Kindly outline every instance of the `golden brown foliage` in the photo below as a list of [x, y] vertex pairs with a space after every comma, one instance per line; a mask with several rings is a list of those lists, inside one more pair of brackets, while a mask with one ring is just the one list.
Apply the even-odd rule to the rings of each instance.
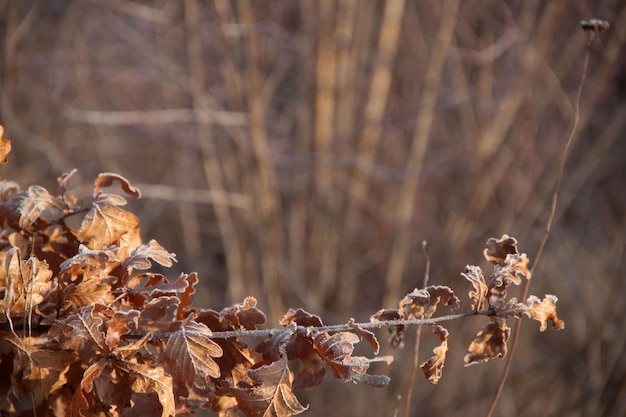
[[[93, 202], [82, 209], [67, 189], [73, 172], [59, 177], [60, 195], [54, 196], [42, 187], [32, 186], [22, 193], [14, 183], [1, 182], [0, 220], [3, 225], [0, 244], [0, 366], [10, 372], [10, 382], [2, 384], [3, 414], [43, 413], [49, 415], [99, 416], [106, 415], [139, 416], [150, 412], [164, 417], [190, 413], [199, 408], [210, 408], [225, 416], [241, 412], [249, 416], [292, 416], [306, 410], [293, 391], [312, 388], [322, 383], [328, 368], [336, 379], [380, 387], [388, 386], [388, 376], [367, 374], [371, 363], [389, 358], [372, 359], [354, 355], [355, 345], [365, 339], [377, 355], [381, 346], [371, 328], [390, 326], [394, 329], [393, 346], [400, 346], [406, 324], [430, 323], [441, 344], [421, 367], [428, 381], [435, 384], [441, 379], [447, 351], [449, 331], [437, 323], [451, 317], [434, 317], [440, 303], [457, 312], [461, 301], [448, 286], [430, 286], [407, 294], [394, 309], [378, 311], [368, 323], [357, 323], [352, 319], [345, 325], [325, 326], [320, 317], [300, 309], [287, 311], [280, 323], [283, 329], [258, 330], [266, 319], [253, 296], [219, 311], [196, 308], [190, 299], [199, 278], [194, 274], [181, 274], [173, 280], [150, 270], [155, 263], [168, 269], [177, 258], [154, 240], [142, 244], [138, 218], [121, 207], [127, 203], [124, 197], [102, 191], [117, 182], [129, 196], [140, 197], [140, 191], [121, 175], [100, 174], [93, 186]], [[506, 299], [507, 287], [529, 277], [527, 255], [518, 253], [516, 239], [504, 235], [500, 240], [490, 239], [484, 256], [495, 265], [488, 279], [479, 267], [469, 265], [464, 275], [471, 283], [472, 311], [452, 318], [481, 314], [491, 319], [471, 344], [465, 361], [470, 364], [505, 355], [509, 330], [505, 319], [525, 315], [539, 321], [542, 332], [550, 319], [557, 329], [565, 326], [556, 314], [556, 296], [548, 295], [542, 300], [532, 295], [524, 303]], [[244, 342], [243, 336], [266, 337], [255, 345]], [[82, 216], [79, 227], [71, 227], [68, 218]], [[295, 375], [289, 361], [299, 361], [299, 371]]]

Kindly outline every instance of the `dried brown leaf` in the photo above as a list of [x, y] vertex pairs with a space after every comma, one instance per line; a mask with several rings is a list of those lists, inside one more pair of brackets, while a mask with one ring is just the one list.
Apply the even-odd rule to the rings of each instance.
[[297, 324], [298, 326], [309, 327], [319, 327], [323, 326], [322, 320], [319, 316], [309, 313], [305, 310], [301, 309], [294, 310], [290, 308], [280, 321], [280, 325], [287, 326], [292, 322]]
[[216, 378], [220, 377], [220, 368], [212, 358], [220, 357], [224, 354], [222, 348], [210, 339], [211, 332], [209, 328], [203, 324], [192, 321], [190, 316], [184, 321], [179, 330], [170, 335], [164, 354], [166, 360], [172, 369], [175, 377], [187, 383], [188, 386], [196, 385], [204, 389], [208, 386], [211, 377]]
[[3, 136], [4, 134], [4, 127], [0, 125], [0, 164], [4, 164], [4, 163], [8, 162], [7, 155], [10, 153], [11, 149], [11, 142]]
[[378, 354], [380, 350], [380, 345], [374, 333], [368, 330], [364, 329], [356, 323], [354, 319], [350, 318], [348, 325], [350, 328], [354, 329], [356, 334], [362, 339], [367, 340], [373, 350], [374, 354]]
[[472, 365], [478, 363], [485, 362], [496, 357], [501, 358], [505, 356], [507, 352], [507, 344], [510, 334], [510, 329], [505, 320], [500, 318], [492, 317], [492, 321], [484, 326], [482, 330], [478, 332], [475, 338], [469, 345], [468, 352], [464, 358], [465, 366]]
[[20, 250], [12, 247], [4, 256], [0, 256], [0, 322], [12, 316], [22, 317], [45, 300], [56, 286], [55, 282], [51, 280], [52, 274], [47, 264], [34, 257], [24, 260], [20, 260]]
[[152, 264], [151, 260], [156, 262], [161, 265], [170, 268], [176, 260], [176, 255], [165, 250], [157, 241], [153, 239], [146, 244], [139, 245], [133, 250], [131, 252], [129, 257], [125, 259], [123, 265], [125, 270], [134, 269], [145, 270], [151, 268]]
[[69, 208], [77, 208], [78, 199], [73, 195], [68, 192], [70, 180], [77, 172], [77, 168], [73, 168], [69, 173], [65, 173], [58, 177], [57, 181], [60, 187], [60, 198], [63, 203]]
[[488, 287], [485, 276], [481, 268], [476, 266], [468, 265], [465, 270], [465, 272], [460, 274], [470, 282], [473, 288], [469, 292], [469, 297], [472, 302], [472, 309], [475, 311], [479, 311], [483, 309], [485, 305], [485, 301], [488, 291]]
[[29, 187], [22, 197], [20, 208], [19, 228], [26, 229], [32, 224], [46, 211], [53, 215], [57, 215], [65, 210], [66, 206], [59, 200], [54, 197], [44, 188], [38, 185], [34, 185]]
[[433, 349], [434, 355], [422, 364], [420, 366], [427, 380], [433, 384], [437, 384], [441, 377], [445, 361], [448, 348], [447, 342], [449, 333], [445, 328], [439, 325], [433, 325], [433, 332], [439, 336], [441, 344]]
[[129, 180], [122, 176], [118, 174], [112, 173], [100, 173], [94, 183], [94, 190], [93, 194], [95, 198], [101, 194], [100, 188], [107, 187], [111, 186], [114, 181], [118, 182], [124, 191], [128, 194], [136, 198], [141, 198], [141, 192], [131, 184]]
[[24, 338], [17, 340], [12, 337], [8, 340], [15, 346], [16, 357], [13, 362], [13, 391], [17, 399], [26, 399], [36, 407], [67, 383], [67, 373], [71, 365], [77, 358], [75, 352], [50, 348], [44, 345], [38, 345], [41, 341], [31, 337]]
[[357, 356], [352, 356], [354, 349], [354, 345], [360, 341], [359, 337], [353, 333], [349, 332], [344, 332], [336, 333], [331, 336], [325, 333], [318, 332], [313, 341], [313, 346], [322, 359], [331, 369], [335, 377], [344, 381], [359, 382], [363, 382], [376, 387], [385, 387], [389, 382], [389, 378], [382, 375], [368, 375], [366, 372], [371, 362], [368, 358]]
[[105, 195], [100, 195], [98, 199], [93, 202], [91, 210], [85, 216], [79, 229], [75, 234], [79, 240], [91, 249], [103, 249], [116, 242], [124, 235], [139, 227], [139, 221], [135, 215], [116, 206], [125, 204], [125, 200], [119, 196]]
[[457, 310], [460, 304], [459, 300], [451, 289], [446, 286], [430, 286], [423, 289], [416, 289], [409, 293], [400, 301], [398, 311], [399, 315], [405, 319], [424, 318], [430, 318], [435, 312], [439, 303], [450, 306], [453, 311]]
[[[387, 321], [398, 320], [402, 318], [399, 313], [397, 309], [382, 309], [370, 317], [370, 321], [373, 322]], [[392, 334], [390, 343], [392, 347], [396, 348], [400, 348], [404, 346], [403, 339], [404, 334], [405, 330], [405, 325], [396, 325], [394, 326], [389, 326], [388, 330]]]
[[180, 296], [180, 303], [176, 310], [175, 314], [176, 320], [181, 320], [185, 318], [188, 312], [192, 311], [191, 305], [192, 307], [191, 297], [195, 292], [195, 286], [198, 282], [198, 277], [196, 273], [188, 274], [182, 274], [188, 285]]
[[61, 310], [62, 313], [71, 312], [84, 306], [88, 306], [97, 304], [102, 305], [108, 305], [113, 301], [114, 297], [111, 291], [112, 289], [111, 284], [96, 277], [86, 279], [81, 282], [76, 284], [72, 283], [67, 285], [62, 291], [64, 298], [64, 303]]
[[133, 380], [131, 388], [133, 392], [142, 393], [148, 393], [153, 392], [157, 394], [158, 400], [162, 406], [161, 417], [176, 416], [176, 410], [172, 377], [166, 374], [163, 368], [151, 366], [147, 364], [143, 364], [130, 362], [123, 362], [124, 366], [129, 370], [132, 376]]
[[280, 417], [288, 417], [302, 413], [308, 408], [300, 403], [292, 391], [293, 374], [287, 365], [287, 355], [282, 355], [279, 361], [247, 371], [250, 381], [240, 381], [237, 387], [232, 390], [237, 399], [240, 408], [247, 416]]
[[525, 315], [540, 322], [540, 331], [546, 331], [548, 320], [552, 321], [554, 328], [558, 330], [564, 329], [565, 325], [564, 321], [558, 318], [556, 307], [557, 297], [553, 295], [547, 294], [542, 301], [534, 295], [529, 296], [525, 303], [517, 303], [516, 299], [512, 298], [506, 306], [496, 312], [498, 317], [519, 317]]
[[106, 249], [97, 249], [93, 250], [84, 245], [80, 245], [76, 254], [70, 258], [67, 259], [60, 264], [60, 274], [68, 274], [74, 277], [81, 275], [89, 277], [96, 277], [103, 278], [107, 277], [112, 270], [120, 264], [117, 254], [118, 248]]
[[488, 239], [486, 243], [487, 247], [483, 252], [486, 259], [493, 264], [504, 265], [507, 254], [518, 254], [517, 243], [516, 239], [505, 234], [504, 233], [500, 239], [492, 238]]

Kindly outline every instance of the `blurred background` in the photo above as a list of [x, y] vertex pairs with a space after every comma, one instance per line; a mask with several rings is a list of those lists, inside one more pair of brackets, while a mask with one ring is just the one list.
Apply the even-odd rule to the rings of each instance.
[[[98, 172], [122, 173], [143, 191], [143, 199], [128, 202], [130, 209], [140, 217], [144, 240], [155, 238], [180, 260], [169, 276], [196, 270], [201, 276], [195, 304], [218, 310], [253, 294], [273, 327], [289, 307], [306, 309], [332, 324], [366, 320], [379, 309], [396, 307], [401, 296], [422, 284], [426, 262], [421, 243], [427, 241], [431, 284], [450, 285], [462, 298], [462, 310], [469, 309], [468, 284], [460, 275], [468, 263], [489, 269], [481, 254], [487, 239], [509, 233], [532, 259], [543, 235], [561, 156], [570, 131], [588, 43], [579, 21], [598, 17], [612, 24], [591, 46], [588, 72], [580, 103], [580, 120], [565, 172], [553, 229], [529, 290], [533, 295], [556, 294], [565, 331], [539, 333], [537, 322], [524, 322], [510, 376], [494, 415], [505, 416], [626, 416], [626, 303], [624, 246], [626, 233], [626, 5], [621, 0], [523, 1], [430, 1], [420, 0], [260, 1], [0, 0], [0, 123], [14, 146], [1, 178], [57, 190], [56, 177], [77, 167], [73, 191], [87, 201]], [[474, 317], [445, 325], [450, 331], [450, 349], [442, 381], [434, 387], [417, 375], [410, 415], [481, 416], [492, 401], [505, 361], [463, 367], [466, 347], [487, 319]], [[395, 354], [396, 363], [373, 368], [394, 378], [390, 388], [377, 389], [329, 380], [313, 391], [297, 394], [310, 408], [306, 415], [333, 416], [404, 415], [415, 329], [409, 329], [406, 349], [394, 352], [385, 346], [381, 354]], [[423, 328], [419, 362], [427, 358], [439, 339]]]

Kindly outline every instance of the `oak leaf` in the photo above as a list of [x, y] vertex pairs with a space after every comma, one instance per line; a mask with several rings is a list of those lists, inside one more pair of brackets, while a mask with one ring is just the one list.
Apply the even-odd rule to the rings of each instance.
[[433, 349], [434, 355], [422, 364], [420, 366], [427, 380], [433, 384], [437, 384], [442, 375], [442, 372], [444, 365], [448, 348], [447, 342], [449, 333], [445, 328], [439, 325], [433, 325], [433, 333], [437, 334], [440, 338], [441, 344]]
[[107, 194], [100, 194], [97, 199], [93, 202], [91, 208], [84, 218], [78, 231], [75, 232], [77, 238], [88, 247], [91, 249], [102, 249], [114, 243], [124, 235], [133, 230], [138, 229], [139, 225], [139, 221], [135, 215], [118, 207], [120, 205], [126, 204], [126, 200], [119, 196]]
[[16, 340], [12, 336], [7, 340], [15, 346], [16, 357], [13, 362], [13, 372], [11, 377], [13, 384], [13, 393], [17, 399], [26, 398], [36, 407], [67, 383], [67, 373], [71, 365], [77, 358], [75, 352], [50, 348], [46, 346], [38, 345], [41, 341], [36, 338], [28, 337]]
[[176, 255], [165, 250], [156, 240], [152, 239], [146, 244], [139, 245], [135, 249], [131, 251], [130, 256], [124, 260], [123, 265], [125, 270], [134, 269], [146, 270], [152, 267], [152, 260], [165, 267], [171, 267], [176, 260]]
[[203, 324], [192, 321], [192, 314], [182, 324], [179, 330], [170, 335], [164, 352], [165, 358], [173, 371], [173, 375], [185, 382], [190, 386], [194, 384], [202, 388], [207, 387], [211, 378], [218, 378], [220, 374], [220, 368], [212, 358], [223, 356], [223, 349], [210, 338], [211, 332], [209, 328]]
[[246, 371], [250, 381], [239, 381], [238, 386], [232, 389], [241, 410], [249, 417], [288, 417], [302, 413], [308, 408], [300, 403], [292, 391], [293, 374], [287, 365], [287, 358], [284, 353], [277, 362]]
[[501, 358], [505, 356], [507, 352], [507, 344], [510, 334], [510, 329], [503, 318], [492, 317], [490, 323], [486, 324], [469, 345], [468, 352], [464, 358], [465, 366], [469, 366], [478, 363], [485, 362], [496, 357]]
[[500, 239], [492, 238], [488, 239], [486, 243], [487, 247], [483, 253], [486, 259], [493, 264], [504, 265], [507, 254], [518, 254], [517, 243], [516, 239], [505, 234], [504, 233]]
[[330, 336], [326, 333], [318, 332], [313, 340], [313, 346], [322, 359], [331, 369], [335, 377], [344, 381], [361, 382], [377, 387], [381, 387], [386, 386], [389, 382], [389, 377], [381, 375], [370, 375], [366, 374], [370, 364], [371, 360], [367, 358], [359, 356], [352, 356], [354, 349], [354, 345], [360, 341], [359, 337], [353, 333], [349, 332], [344, 332], [336, 333]]
[[12, 316], [22, 317], [29, 311], [44, 301], [57, 285], [51, 278], [53, 273], [45, 262], [33, 257], [26, 260], [20, 259], [20, 249], [11, 247], [4, 256], [0, 256], [0, 322]]
[[436, 311], [437, 307], [440, 302], [444, 305], [450, 306], [451, 310], [455, 311], [459, 308], [460, 302], [452, 290], [446, 286], [430, 286], [423, 289], [416, 289], [407, 295], [400, 301], [398, 311], [399, 315], [405, 319], [424, 318], [430, 318]]
[[467, 265], [464, 273], [460, 274], [469, 281], [472, 286], [472, 290], [469, 291], [469, 297], [472, 302], [471, 308], [475, 311], [479, 311], [483, 309], [485, 305], [485, 301], [488, 291], [488, 285], [486, 281], [486, 278], [481, 268], [473, 265]]
[[98, 197], [101, 193], [100, 188], [112, 186], [114, 181], [119, 183], [122, 189], [128, 194], [136, 198], [141, 198], [141, 194], [140, 190], [133, 186], [128, 179], [118, 174], [112, 173], [100, 173], [94, 182], [94, 188], [93, 192], [94, 198]]
[[506, 306], [496, 312], [498, 317], [507, 317], [512, 316], [518, 318], [525, 315], [540, 322], [540, 331], [545, 331], [547, 328], [547, 321], [551, 320], [555, 329], [559, 330], [565, 327], [564, 321], [558, 318], [556, 307], [557, 297], [548, 293], [542, 300], [533, 295], [529, 296], [524, 303], [518, 303], [516, 299], [512, 298]]
[[157, 394], [158, 400], [162, 407], [161, 417], [176, 416], [176, 410], [175, 400], [173, 392], [173, 384], [172, 377], [166, 374], [162, 367], [156, 367], [145, 364], [130, 362], [122, 362], [122, 367], [126, 368], [131, 374], [133, 380], [131, 387], [133, 392], [142, 393], [146, 393], [153, 392]]
[[20, 207], [20, 211], [19, 228], [26, 229], [32, 224], [46, 211], [49, 211], [53, 216], [63, 212], [66, 207], [62, 202], [54, 197], [44, 188], [40, 186], [36, 185], [29, 187], [23, 195]]

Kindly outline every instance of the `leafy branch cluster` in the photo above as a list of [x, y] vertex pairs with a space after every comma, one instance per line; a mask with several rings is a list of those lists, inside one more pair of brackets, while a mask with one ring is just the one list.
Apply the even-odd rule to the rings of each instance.
[[[97, 416], [192, 415], [197, 408], [211, 408], [222, 416], [292, 416], [306, 410], [293, 392], [313, 388], [323, 381], [328, 369], [337, 379], [384, 387], [390, 382], [388, 376], [367, 374], [371, 362], [391, 360], [387, 357], [373, 359], [354, 355], [355, 345], [365, 339], [378, 355], [379, 343], [371, 328], [388, 327], [393, 331], [392, 345], [400, 347], [407, 324], [430, 323], [441, 343], [421, 366], [428, 381], [436, 384], [441, 377], [447, 350], [448, 331], [439, 323], [447, 320], [481, 313], [490, 319], [471, 343], [464, 362], [469, 365], [505, 355], [510, 331], [505, 319], [525, 315], [539, 321], [542, 332], [550, 319], [557, 330], [565, 326], [556, 313], [556, 296], [548, 295], [542, 300], [533, 296], [522, 302], [507, 297], [507, 287], [530, 278], [527, 255], [518, 253], [516, 240], [508, 236], [488, 240], [484, 255], [495, 267], [488, 277], [478, 266], [468, 266], [462, 275], [470, 282], [471, 312], [433, 318], [439, 304], [449, 306], [455, 314], [461, 305], [458, 297], [448, 286], [431, 286], [408, 293], [395, 308], [382, 310], [373, 315], [370, 322], [325, 326], [319, 317], [301, 309], [288, 311], [280, 322], [282, 329], [260, 329], [266, 318], [252, 297], [219, 311], [194, 307], [191, 298], [199, 278], [194, 272], [170, 278], [151, 270], [154, 264], [169, 268], [177, 259], [154, 240], [142, 243], [138, 218], [122, 208], [126, 203], [125, 197], [104, 190], [115, 183], [129, 196], [140, 198], [140, 191], [121, 175], [103, 172], [94, 181], [93, 200], [82, 207], [68, 189], [74, 171], [59, 177], [59, 194], [55, 196], [36, 184], [23, 191], [12, 181], [0, 181], [0, 368], [6, 376], [0, 384], [0, 409], [3, 414]], [[0, 160], [5, 160], [11, 144], [3, 137], [0, 146]], [[262, 336], [257, 345], [244, 336]]]

